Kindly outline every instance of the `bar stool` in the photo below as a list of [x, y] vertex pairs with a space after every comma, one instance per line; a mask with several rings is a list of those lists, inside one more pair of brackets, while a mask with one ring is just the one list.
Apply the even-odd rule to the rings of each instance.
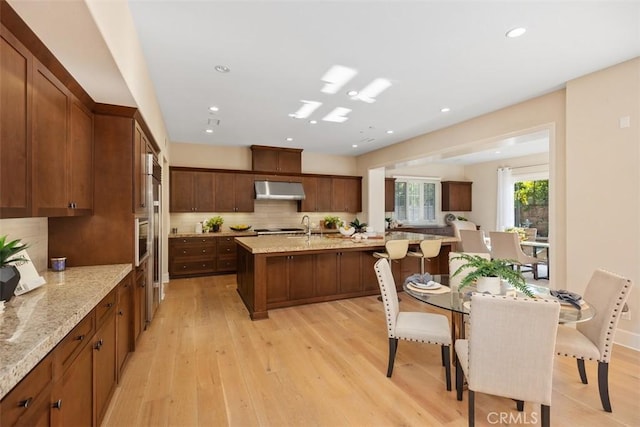
[[424, 276], [424, 260], [432, 258], [438, 256], [439, 252], [440, 252], [442, 240], [440, 239], [430, 239], [428, 240], [424, 240], [420, 242], [420, 249], [416, 251], [410, 251], [406, 254], [409, 256], [416, 257], [420, 258], [420, 273]]
[[[409, 240], [390, 240], [385, 243], [385, 248], [386, 252], [374, 252], [373, 255], [376, 258], [383, 258], [387, 259], [391, 264], [391, 261], [405, 258], [407, 254], [409, 245]], [[377, 300], [382, 301], [382, 296], [379, 296]], [[397, 301], [400, 301], [399, 297]]]

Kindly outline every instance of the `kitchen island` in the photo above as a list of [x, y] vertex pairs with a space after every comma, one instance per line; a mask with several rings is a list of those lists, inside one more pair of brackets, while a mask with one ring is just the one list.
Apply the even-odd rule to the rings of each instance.
[[[379, 289], [373, 266], [377, 259], [373, 257], [373, 252], [384, 251], [385, 241], [407, 239], [412, 247], [417, 247], [423, 239], [442, 239], [442, 248], [438, 257], [425, 263], [425, 270], [434, 274], [448, 273], [448, 254], [458, 240], [452, 237], [400, 232], [389, 232], [382, 236], [376, 236], [358, 241], [337, 235], [321, 236], [275, 236], [239, 237], [235, 239], [238, 247], [237, 258], [237, 275], [238, 291], [253, 320], [267, 318], [269, 309], [347, 298], [378, 294]], [[403, 278], [419, 271], [419, 258], [408, 257], [398, 262], [394, 262], [392, 267], [397, 286], [401, 291]]]

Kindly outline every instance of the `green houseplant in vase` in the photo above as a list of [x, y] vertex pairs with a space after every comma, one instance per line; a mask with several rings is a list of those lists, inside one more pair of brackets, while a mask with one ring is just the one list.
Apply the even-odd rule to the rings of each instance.
[[340, 226], [342, 221], [339, 217], [335, 216], [325, 216], [324, 219], [324, 224], [325, 228], [330, 229], [335, 229], [339, 226]]
[[505, 280], [510, 284], [518, 291], [530, 297], [534, 296], [526, 283], [524, 278], [520, 272], [513, 268], [514, 260], [492, 259], [488, 259], [475, 255], [471, 255], [462, 253], [457, 256], [453, 257], [454, 260], [461, 260], [464, 262], [452, 275], [454, 276], [467, 274], [462, 279], [459, 286], [459, 290], [476, 283], [476, 290], [479, 292], [488, 292], [494, 294], [501, 294], [501, 280]]
[[355, 229], [355, 233], [364, 233], [367, 226], [367, 223], [361, 223], [357, 217], [349, 224], [349, 225], [353, 227]]
[[216, 232], [220, 231], [220, 227], [224, 222], [223, 218], [220, 216], [214, 216], [206, 221], [205, 223], [205, 227], [211, 232]]
[[19, 239], [8, 242], [6, 242], [7, 236], [0, 236], [0, 300], [5, 301], [9, 301], [13, 296], [16, 288], [20, 280], [20, 274], [16, 266], [11, 264], [14, 262], [27, 261], [27, 259], [16, 254], [27, 248], [27, 245], [21, 244]]

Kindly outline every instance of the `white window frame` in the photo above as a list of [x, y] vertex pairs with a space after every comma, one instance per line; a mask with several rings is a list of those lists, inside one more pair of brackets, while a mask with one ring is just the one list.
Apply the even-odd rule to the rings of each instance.
[[[396, 182], [397, 183], [401, 182], [425, 185], [426, 184], [433, 184], [435, 189], [434, 194], [434, 218], [431, 220], [423, 219], [411, 221], [407, 219], [394, 218], [405, 225], [437, 225], [439, 215], [441, 212], [441, 178], [427, 177], [399, 176], [395, 176]], [[394, 187], [394, 200], [396, 196]], [[394, 217], [398, 216], [394, 212]], [[423, 190], [420, 194], [424, 194]]]

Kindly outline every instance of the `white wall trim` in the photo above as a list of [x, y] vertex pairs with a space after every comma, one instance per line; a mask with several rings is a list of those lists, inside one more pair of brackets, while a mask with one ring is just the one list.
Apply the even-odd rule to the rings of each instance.
[[617, 344], [640, 352], [640, 334], [631, 332], [624, 330], [617, 329], [616, 333], [616, 337], [614, 341], [616, 345]]

